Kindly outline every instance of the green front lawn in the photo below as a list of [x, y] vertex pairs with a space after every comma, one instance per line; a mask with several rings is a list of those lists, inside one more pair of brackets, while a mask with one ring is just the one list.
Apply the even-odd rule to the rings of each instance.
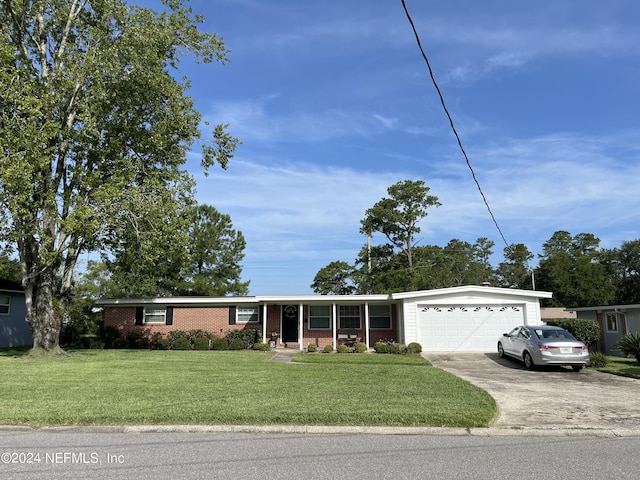
[[625, 358], [613, 356], [608, 356], [607, 359], [608, 362], [606, 367], [598, 368], [599, 371], [607, 373], [640, 379], [640, 365], [634, 358]]
[[377, 354], [309, 354], [296, 356], [296, 362], [287, 364], [270, 362], [271, 354], [259, 352], [106, 350], [85, 350], [64, 358], [30, 358], [15, 352], [0, 354], [2, 385], [0, 389], [0, 425], [101, 425], [124, 424], [246, 424], [422, 426], [477, 427], [487, 426], [498, 412], [495, 402], [484, 390], [432, 366], [421, 357]]

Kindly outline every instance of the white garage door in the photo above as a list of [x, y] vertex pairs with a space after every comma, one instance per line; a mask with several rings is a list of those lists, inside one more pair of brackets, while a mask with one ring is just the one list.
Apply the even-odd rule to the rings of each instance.
[[471, 306], [431, 306], [419, 307], [418, 328], [419, 341], [425, 351], [495, 351], [499, 336], [517, 326], [524, 324], [524, 306], [473, 305]]

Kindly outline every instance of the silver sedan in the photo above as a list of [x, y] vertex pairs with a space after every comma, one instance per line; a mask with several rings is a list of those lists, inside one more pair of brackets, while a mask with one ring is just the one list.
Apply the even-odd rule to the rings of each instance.
[[498, 353], [501, 358], [507, 355], [523, 361], [527, 369], [531, 369], [538, 365], [562, 365], [571, 366], [574, 371], [580, 371], [589, 361], [589, 354], [587, 346], [573, 337], [568, 331], [559, 327], [551, 326], [520, 326], [504, 334], [498, 341]]

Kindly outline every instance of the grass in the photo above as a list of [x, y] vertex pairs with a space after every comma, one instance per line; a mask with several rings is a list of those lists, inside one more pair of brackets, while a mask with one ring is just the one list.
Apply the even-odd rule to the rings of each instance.
[[0, 368], [3, 378], [0, 393], [0, 424], [11, 425], [214, 424], [360, 425], [477, 427], [488, 426], [498, 411], [495, 402], [485, 391], [430, 365], [420, 357], [372, 354], [330, 354], [298, 355], [295, 363], [286, 364], [270, 362], [271, 354], [258, 352], [103, 350], [85, 350], [67, 357], [51, 358], [32, 358], [19, 351], [0, 352]]
[[607, 356], [607, 366], [598, 369], [599, 371], [622, 376], [640, 379], [640, 365], [634, 358], [625, 358], [614, 356]]

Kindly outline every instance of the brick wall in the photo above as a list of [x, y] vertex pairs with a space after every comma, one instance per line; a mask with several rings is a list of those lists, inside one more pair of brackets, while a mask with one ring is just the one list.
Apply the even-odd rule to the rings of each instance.
[[[123, 337], [129, 331], [138, 329], [144, 331], [146, 335], [150, 336], [156, 332], [164, 335], [173, 330], [180, 330], [187, 331], [196, 329], [208, 331], [218, 337], [223, 337], [230, 331], [236, 329], [256, 329], [262, 332], [262, 323], [256, 322], [229, 324], [229, 306], [185, 307], [173, 307], [173, 325], [147, 323], [142, 325], [136, 325], [136, 307], [109, 306], [104, 308], [104, 325], [116, 328]], [[309, 307], [305, 305], [303, 312], [303, 347], [307, 347], [310, 343], [314, 343], [321, 349], [328, 345], [332, 345], [333, 339], [332, 329], [325, 330], [309, 329]], [[392, 305], [392, 328], [383, 330], [371, 329], [369, 347], [373, 347], [376, 342], [382, 339], [397, 340], [397, 316], [396, 307]], [[272, 332], [281, 333], [281, 305], [267, 305], [266, 332], [268, 342]], [[364, 307], [361, 307], [361, 329], [354, 331], [364, 342], [366, 338], [364, 324]], [[279, 335], [276, 346], [285, 346]], [[290, 347], [298, 344], [289, 344]]]
[[116, 328], [123, 336], [131, 330], [140, 329], [144, 331], [146, 335], [150, 336], [154, 333], [159, 333], [165, 335], [170, 331], [175, 330], [189, 331], [198, 329], [207, 331], [218, 337], [222, 337], [232, 330], [237, 329], [255, 329], [262, 330], [262, 323], [254, 322], [229, 324], [229, 306], [217, 306], [215, 307], [173, 307], [173, 325], [148, 323], [141, 325], [136, 325], [136, 307], [106, 307], [104, 311], [104, 326], [110, 326]]

